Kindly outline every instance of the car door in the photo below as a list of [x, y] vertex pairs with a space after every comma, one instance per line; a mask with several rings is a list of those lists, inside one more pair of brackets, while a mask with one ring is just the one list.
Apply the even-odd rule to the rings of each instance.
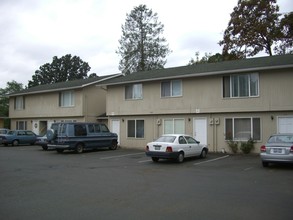
[[188, 144], [189, 148], [189, 152], [190, 156], [197, 156], [201, 154], [201, 151], [200, 146], [198, 141], [197, 141], [193, 138], [189, 136], [185, 136], [185, 138]]
[[178, 144], [179, 142], [178, 149], [179, 150], [183, 150], [185, 155], [185, 157], [187, 157], [191, 155], [192, 154], [191, 149], [191, 145], [189, 144], [188, 143], [186, 139], [184, 138], [186, 137], [180, 136], [178, 138]]

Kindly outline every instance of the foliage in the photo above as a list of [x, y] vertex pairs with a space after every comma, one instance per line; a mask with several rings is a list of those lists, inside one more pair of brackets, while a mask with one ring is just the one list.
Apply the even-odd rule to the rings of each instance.
[[280, 30], [279, 19], [280, 14], [278, 14], [279, 8], [280, 7], [276, 4], [276, 0], [239, 0], [237, 5], [234, 10], [231, 14], [231, 18], [229, 22], [228, 26], [224, 33], [223, 40], [218, 43], [223, 46], [223, 54], [235, 54], [239, 57], [253, 56], [264, 50], [271, 56], [272, 54], [272, 48], [273, 44], [280, 40], [282, 35]]
[[66, 55], [59, 58], [56, 56], [53, 57], [53, 60], [51, 64], [49, 63], [43, 64], [45, 65], [40, 66], [39, 70], [35, 70], [35, 75], [32, 76], [32, 80], [28, 82], [28, 88], [33, 87], [39, 85], [50, 84], [59, 82], [63, 82], [78, 79], [82, 79], [87, 78], [87, 74], [90, 70], [91, 69], [87, 62], [82, 61], [79, 57], [75, 56], [73, 56], [73, 57], [69, 54]]
[[240, 147], [241, 151], [245, 154], [249, 154], [254, 148], [254, 143], [255, 143], [253, 139], [251, 138], [246, 142], [241, 142], [241, 146]]
[[205, 54], [200, 60], [199, 55], [201, 53], [197, 52], [195, 54], [196, 58], [194, 60], [192, 57], [188, 64], [189, 65], [193, 65], [203, 63], [211, 63], [220, 62], [224, 60], [223, 54], [222, 56], [220, 53], [215, 53], [217, 54], [213, 55], [210, 53], [205, 53]]
[[122, 57], [119, 63], [119, 70], [125, 74], [129, 74], [134, 72], [150, 70], [155, 69], [159, 69], [163, 68], [166, 63], [166, 56], [171, 52], [168, 47], [168, 45], [165, 38], [161, 36], [164, 29], [164, 25], [159, 22], [158, 19], [157, 13], [153, 13], [152, 10], [148, 9], [146, 5], [140, 5], [132, 10], [130, 14], [128, 14], [124, 26], [122, 24], [122, 35], [119, 41], [120, 45], [116, 53]]
[[[9, 97], [6, 95], [12, 93], [17, 92], [23, 89], [23, 85], [20, 83], [15, 82], [14, 80], [10, 82], [7, 82], [6, 88], [2, 89], [1, 87], [0, 90], [0, 116], [3, 117], [8, 117], [9, 115]], [[10, 126], [10, 122], [8, 118], [4, 120], [4, 127], [9, 128]]]
[[229, 132], [227, 135], [227, 141], [228, 139], [227, 143], [230, 149], [233, 153], [237, 153], [238, 151], [238, 142], [234, 141], [231, 133]]
[[293, 53], [293, 12], [289, 12], [291, 13], [285, 14], [280, 23], [280, 26], [282, 34], [281, 39], [280, 38], [281, 43], [275, 48], [275, 52], [278, 54], [286, 54]]

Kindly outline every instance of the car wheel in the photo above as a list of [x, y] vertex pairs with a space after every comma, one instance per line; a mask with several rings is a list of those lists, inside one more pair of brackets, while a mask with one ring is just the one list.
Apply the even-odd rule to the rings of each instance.
[[117, 149], [117, 145], [118, 145], [117, 141], [113, 140], [111, 145], [109, 149], [112, 150], [116, 150]]
[[18, 140], [13, 140], [12, 145], [13, 146], [18, 146], [19, 142]]
[[204, 148], [201, 153], [200, 158], [206, 158], [207, 152]]
[[55, 150], [59, 153], [63, 153], [64, 150], [62, 149], [57, 149]]
[[262, 165], [264, 167], [268, 167], [269, 165], [269, 163], [268, 162], [264, 162], [263, 160]]
[[76, 151], [75, 149], [76, 153], [83, 153], [84, 147], [82, 144], [78, 144], [76, 147]]
[[159, 160], [159, 158], [157, 157], [152, 157], [152, 161], [154, 162], [158, 162]]
[[180, 152], [179, 156], [178, 154], [177, 162], [182, 163], [184, 160], [184, 153], [182, 152]]
[[43, 150], [48, 150], [48, 146], [42, 146]]

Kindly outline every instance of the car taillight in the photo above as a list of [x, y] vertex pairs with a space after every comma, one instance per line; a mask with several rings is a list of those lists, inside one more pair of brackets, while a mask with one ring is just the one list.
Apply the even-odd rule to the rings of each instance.
[[173, 152], [172, 147], [168, 146], [166, 149], [166, 152]]
[[149, 151], [149, 146], [146, 146], [145, 150], [148, 151]]
[[266, 152], [266, 146], [264, 145], [262, 145], [260, 149], [261, 152]]

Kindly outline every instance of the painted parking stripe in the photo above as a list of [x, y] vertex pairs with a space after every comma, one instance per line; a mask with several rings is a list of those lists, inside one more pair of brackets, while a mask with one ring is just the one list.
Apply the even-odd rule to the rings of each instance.
[[219, 160], [224, 159], [230, 156], [228, 155], [221, 157], [209, 160], [208, 160], [201, 162], [195, 163], [192, 165], [197, 165], [205, 163], [207, 163]]
[[140, 153], [126, 154], [114, 156], [105, 157], [99, 158], [102, 159], [111, 159], [124, 157], [136, 155], [143, 154], [146, 152], [142, 152]]

